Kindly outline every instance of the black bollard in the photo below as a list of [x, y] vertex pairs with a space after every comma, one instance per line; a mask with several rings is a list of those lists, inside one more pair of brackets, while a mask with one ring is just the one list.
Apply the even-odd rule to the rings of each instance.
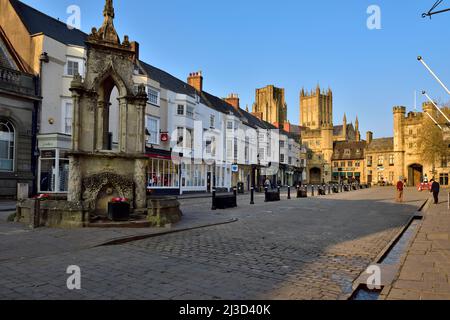
[[288, 200], [292, 199], [291, 198], [291, 192], [290, 188], [292, 187], [288, 186]]
[[312, 185], [312, 197], [314, 197], [314, 185]]
[[213, 189], [212, 196], [212, 210], [216, 210], [217, 209], [216, 206], [216, 189]]
[[255, 204], [254, 199], [254, 187], [251, 187], [251, 198], [250, 205], [254, 205]]
[[233, 188], [234, 202], [234, 206], [237, 207], [237, 187], [235, 187]]
[[265, 187], [265, 202], [267, 202], [268, 196], [268, 187]]

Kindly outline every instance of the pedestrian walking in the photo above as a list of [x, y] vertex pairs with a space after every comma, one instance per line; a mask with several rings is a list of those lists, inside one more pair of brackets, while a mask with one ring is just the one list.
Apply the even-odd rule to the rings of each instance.
[[434, 202], [436, 205], [439, 204], [439, 198], [440, 188], [440, 184], [436, 181], [433, 178], [431, 181], [432, 184], [431, 189], [431, 193], [432, 193], [434, 198]]
[[396, 202], [401, 203], [403, 202], [404, 193], [404, 189], [405, 185], [403, 180], [401, 179], [400, 179], [397, 184], [397, 195]]

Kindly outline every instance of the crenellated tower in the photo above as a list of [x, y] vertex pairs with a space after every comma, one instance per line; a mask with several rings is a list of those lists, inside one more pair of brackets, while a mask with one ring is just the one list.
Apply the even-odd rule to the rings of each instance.
[[312, 129], [319, 129], [323, 126], [333, 126], [333, 94], [330, 88], [325, 91], [321, 89], [319, 85], [317, 85], [316, 89], [310, 92], [306, 92], [303, 88], [301, 91], [300, 96], [300, 125]]

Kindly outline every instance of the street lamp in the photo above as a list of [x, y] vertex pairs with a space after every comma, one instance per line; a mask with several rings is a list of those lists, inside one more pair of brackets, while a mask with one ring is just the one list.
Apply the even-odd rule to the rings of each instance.
[[450, 120], [447, 116], [436, 104], [429, 96], [426, 92], [427, 91], [423, 91], [422, 94], [427, 97], [427, 98], [435, 107], [438, 111], [442, 114], [449, 124], [450, 124]]

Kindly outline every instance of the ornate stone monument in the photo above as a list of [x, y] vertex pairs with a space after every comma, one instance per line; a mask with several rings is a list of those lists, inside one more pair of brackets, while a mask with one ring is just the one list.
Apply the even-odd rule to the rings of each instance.
[[[104, 22], [99, 30], [93, 29], [87, 41], [87, 62], [85, 80], [78, 75], [72, 81], [71, 89], [74, 109], [73, 121], [72, 151], [70, 155], [70, 168], [68, 202], [82, 202], [85, 210], [106, 216], [106, 205], [114, 197], [128, 198], [135, 210], [143, 210], [147, 208], [146, 197], [145, 117], [145, 110], [147, 99], [144, 86], [140, 86], [135, 93], [133, 78], [133, 70], [139, 55], [137, 42], [130, 43], [126, 35], [121, 43], [113, 24], [114, 10], [111, 0], [107, 0], [104, 11]], [[109, 113], [111, 93], [115, 86], [119, 93], [119, 133], [118, 149], [113, 151], [109, 135]]]
[[[17, 220], [30, 223], [33, 227], [45, 226], [54, 227], [80, 227], [91, 226], [92, 220], [107, 221], [108, 205], [113, 198], [125, 198], [129, 200], [134, 218], [143, 222], [142, 226], [162, 226], [180, 221], [181, 216], [180, 205], [176, 198], [147, 199], [146, 183], [147, 179], [146, 172], [147, 158], [145, 154], [145, 111], [147, 103], [147, 95], [143, 84], [135, 90], [133, 75], [139, 54], [139, 45], [130, 41], [126, 35], [121, 43], [113, 24], [114, 12], [112, 0], [106, 0], [103, 24], [99, 30], [93, 28], [86, 42], [87, 50], [86, 75], [84, 79], [77, 74], [72, 81], [70, 90], [73, 98], [72, 149], [69, 153], [70, 164], [69, 173], [69, 187], [67, 199], [46, 199], [46, 201], [25, 201], [18, 206]], [[114, 88], [118, 89], [119, 113], [118, 138], [118, 147], [113, 149], [109, 127], [110, 99]]]

